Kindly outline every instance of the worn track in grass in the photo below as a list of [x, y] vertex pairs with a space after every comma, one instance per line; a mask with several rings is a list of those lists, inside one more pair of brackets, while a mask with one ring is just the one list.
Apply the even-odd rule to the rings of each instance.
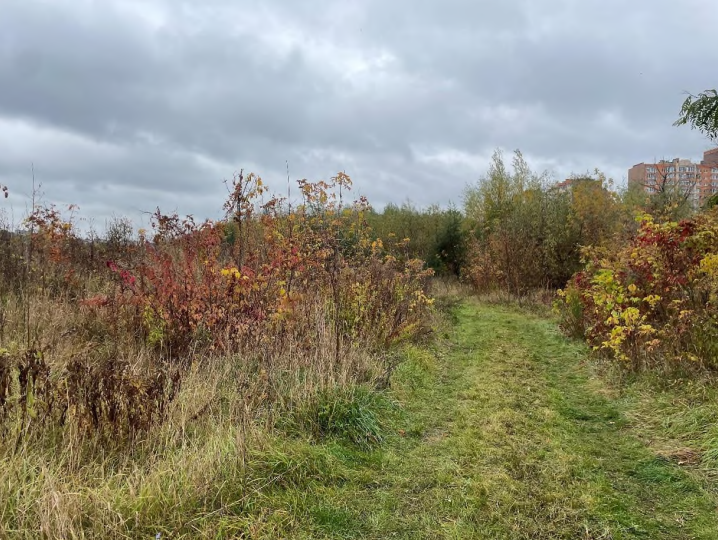
[[432, 358], [424, 351], [415, 350], [395, 376], [394, 391], [406, 411], [397, 428], [401, 433], [365, 462], [357, 454], [326, 446], [344, 463], [347, 482], [331, 485], [315, 484], [303, 499], [306, 505], [296, 514], [297, 536], [317, 538], [386, 538], [629, 539], [718, 539], [718, 515], [715, 495], [695, 475], [651, 451], [640, 436], [640, 426], [630, 425], [625, 403], [613, 399], [604, 384], [593, 376], [585, 360], [586, 349], [561, 337], [553, 322], [512, 309], [467, 302], [455, 310], [455, 325], [449, 337], [451, 345]]

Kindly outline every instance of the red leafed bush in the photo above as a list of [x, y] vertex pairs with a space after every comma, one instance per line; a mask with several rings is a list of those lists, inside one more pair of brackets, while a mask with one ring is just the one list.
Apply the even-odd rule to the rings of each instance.
[[[136, 239], [124, 220], [116, 223], [104, 242], [80, 236], [72, 219], [66, 219], [53, 207], [35, 209], [27, 221], [30, 234], [12, 237], [18, 252], [26, 254], [18, 266], [17, 306], [12, 325], [23, 326], [25, 334], [0, 352], [0, 421], [24, 430], [31, 420], [37, 426], [67, 425], [108, 435], [114, 432], [130, 436], [155, 424], [162, 416], [191, 366], [238, 354], [268, 373], [277, 361], [299, 354], [305, 363], [318, 362], [310, 368], [330, 380], [344, 370], [358, 348], [380, 350], [425, 331], [432, 301], [427, 294], [430, 273], [422, 261], [405, 258], [402, 243], [386, 247], [374, 239], [365, 219], [369, 206], [364, 197], [347, 205], [343, 198], [352, 185], [348, 176], [340, 174], [329, 182], [299, 182], [300, 204], [292, 206], [284, 199], [269, 196], [259, 176], [238, 174], [231, 183], [223, 221], [202, 221], [154, 212], [151, 232], [141, 230]], [[46, 323], [32, 322], [27, 305], [55, 307], [67, 320], [53, 319], [52, 310], [43, 310]], [[42, 368], [30, 383], [15, 380], [29, 362]], [[19, 388], [22, 395], [5, 395]]]
[[342, 174], [329, 183], [299, 182], [304, 204], [291, 212], [283, 212], [281, 199], [273, 198], [259, 208], [255, 200], [266, 191], [260, 178], [240, 175], [234, 181], [229, 200], [225, 205], [228, 214], [226, 222], [196, 224], [193, 219], [155, 213], [153, 223], [155, 234], [152, 242], [143, 237], [140, 241], [141, 261], [132, 268], [121, 268], [115, 261], [107, 264], [118, 280], [122, 308], [133, 307], [141, 319], [145, 337], [152, 343], [179, 355], [201, 342], [218, 349], [231, 350], [258, 343], [277, 331], [305, 325], [295, 320], [318, 306], [329, 316], [338, 340], [369, 339], [385, 344], [419, 327], [424, 309], [431, 303], [425, 293], [427, 272], [419, 260], [402, 264], [371, 240], [371, 232], [363, 220], [368, 203], [362, 199], [345, 208], [335, 192], [350, 188], [350, 179]]
[[649, 215], [642, 216], [638, 232], [627, 246], [585, 250], [585, 269], [574, 276], [556, 304], [565, 330], [572, 334], [584, 336], [596, 351], [602, 351], [637, 368], [659, 364], [689, 363], [715, 368], [718, 350], [718, 215], [713, 211], [682, 222], [655, 223]]

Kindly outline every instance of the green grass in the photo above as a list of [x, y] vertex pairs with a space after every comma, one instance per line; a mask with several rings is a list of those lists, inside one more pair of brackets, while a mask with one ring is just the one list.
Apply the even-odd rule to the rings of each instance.
[[631, 421], [644, 401], [649, 402], [656, 390], [644, 382], [619, 396], [611, 385], [594, 374], [583, 347], [559, 336], [552, 321], [508, 308], [467, 303], [456, 310], [450, 346], [430, 351], [412, 348], [393, 378], [392, 395], [402, 406], [403, 416], [395, 422], [395, 432], [368, 462], [329, 449], [345, 469], [345, 481], [328, 486], [317, 484], [302, 513], [296, 514], [291, 535], [309, 538], [562, 538], [609, 539], [648, 538], [685, 539], [718, 537], [717, 498], [707, 477], [664, 456], [644, 440], [650, 434], [654, 442], [662, 431]]
[[[0, 493], [0, 538], [36, 538], [51, 530], [58, 539], [81, 529], [87, 538], [153, 538], [158, 531], [166, 538], [486, 539], [718, 539], [718, 491], [715, 484], [718, 453], [718, 390], [704, 382], [597, 374], [595, 362], [588, 360], [584, 346], [561, 337], [551, 319], [505, 306], [493, 306], [466, 301], [451, 308], [451, 327], [441, 331], [442, 339], [430, 347], [408, 346], [386, 393], [362, 387], [325, 392], [289, 411], [271, 431], [228, 425], [200, 425], [192, 438], [164, 454], [137, 458], [131, 466], [86, 463], [66, 478], [52, 473], [52, 464], [43, 464], [43, 454], [19, 456], [0, 463], [4, 478], [22, 488]], [[29, 524], [35, 499], [56, 522]]]
[[385, 436], [385, 427], [395, 407], [386, 394], [374, 391], [370, 388], [363, 386], [323, 390], [311, 399], [303, 403], [278, 420], [278, 426], [291, 435], [302, 436], [308, 433], [318, 442], [332, 437], [368, 450], [382, 443]]

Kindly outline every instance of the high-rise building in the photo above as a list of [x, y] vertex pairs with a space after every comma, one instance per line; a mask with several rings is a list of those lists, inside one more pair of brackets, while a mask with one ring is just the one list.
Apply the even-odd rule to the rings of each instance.
[[695, 163], [688, 159], [662, 160], [656, 163], [640, 163], [630, 168], [628, 174], [628, 185], [639, 185], [648, 193], [655, 193], [660, 192], [669, 187], [678, 189], [687, 195], [690, 202], [696, 207], [702, 205], [709, 197], [718, 192], [718, 147], [704, 152], [703, 160], [699, 163]]
[[718, 166], [718, 148], [715, 148], [704, 152], [704, 158], [701, 164], [704, 165]]

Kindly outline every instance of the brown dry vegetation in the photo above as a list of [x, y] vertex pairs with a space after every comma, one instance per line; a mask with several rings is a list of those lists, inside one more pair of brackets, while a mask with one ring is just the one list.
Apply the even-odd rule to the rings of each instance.
[[[184, 518], [205, 519], [224, 508], [227, 489], [233, 505], [245, 504], [275, 482], [272, 470], [282, 464], [261, 462], [263, 440], [279, 420], [320, 437], [338, 424], [327, 420], [323, 403], [349, 407], [350, 417], [342, 433], [360, 444], [374, 444], [379, 436], [369, 424], [352, 427], [351, 418], [367, 389], [385, 385], [395, 363], [397, 344], [428, 332], [431, 301], [427, 295], [429, 275], [421, 261], [402, 258], [401, 242], [389, 246], [373, 240], [364, 218], [367, 201], [341, 202], [352, 182], [342, 174], [329, 183], [299, 182], [304, 204], [293, 209], [276, 197], [259, 206], [259, 199], [266, 191], [259, 177], [239, 175], [232, 182], [224, 222], [196, 224], [193, 219], [155, 213], [153, 239], [144, 230], [136, 237], [126, 221], [115, 222], [104, 239], [80, 237], [72, 214], [36, 204], [18, 232], [3, 231], [0, 262], [5, 277], [0, 289], [0, 527], [4, 535], [33, 538], [105, 537], [106, 530], [133, 537], [155, 521], [159, 511], [175, 530], [193, 530]], [[237, 485], [217, 485], [212, 479], [232, 462], [227, 478]]]

